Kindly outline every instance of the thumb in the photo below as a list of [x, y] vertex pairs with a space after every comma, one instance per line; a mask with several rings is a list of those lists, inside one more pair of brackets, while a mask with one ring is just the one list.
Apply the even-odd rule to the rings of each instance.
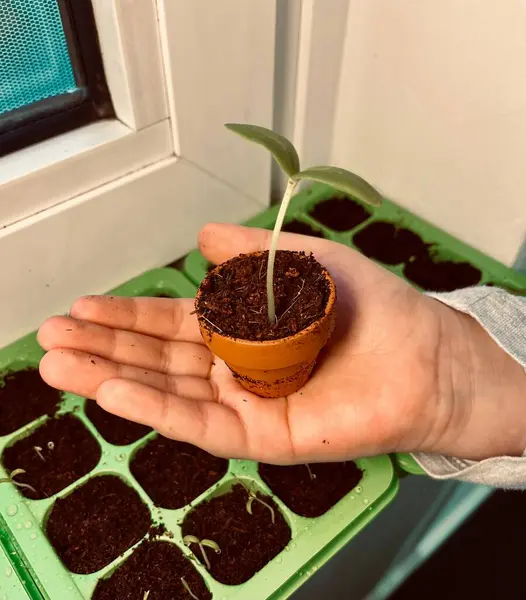
[[[218, 224], [214, 223], [206, 225], [199, 233], [199, 248], [202, 254], [212, 263], [219, 264], [239, 254], [267, 250], [269, 249], [272, 232], [268, 230], [227, 224]], [[313, 253], [318, 259], [331, 250], [336, 243], [327, 240], [289, 233], [281, 233], [278, 242], [278, 249], [299, 250]]]

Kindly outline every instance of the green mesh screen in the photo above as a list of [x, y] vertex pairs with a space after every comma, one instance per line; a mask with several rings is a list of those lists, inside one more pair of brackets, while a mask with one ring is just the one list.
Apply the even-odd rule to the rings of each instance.
[[75, 78], [69, 55], [57, 0], [0, 0], [0, 114], [25, 106], [41, 100], [76, 90]]

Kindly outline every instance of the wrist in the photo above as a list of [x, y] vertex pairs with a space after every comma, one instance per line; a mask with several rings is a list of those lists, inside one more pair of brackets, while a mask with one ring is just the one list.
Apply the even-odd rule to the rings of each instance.
[[423, 451], [476, 460], [502, 455], [519, 456], [526, 450], [526, 373], [522, 366], [504, 351], [481, 326], [476, 320], [437, 301], [433, 300], [440, 315], [441, 328], [440, 345], [437, 351], [437, 399], [429, 434], [423, 445]]

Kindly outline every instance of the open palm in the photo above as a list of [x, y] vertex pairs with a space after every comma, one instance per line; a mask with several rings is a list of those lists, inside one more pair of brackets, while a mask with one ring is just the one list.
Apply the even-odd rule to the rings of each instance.
[[[345, 459], [397, 450], [418, 450], [430, 445], [440, 433], [441, 414], [448, 420], [450, 397], [437, 385], [440, 343], [445, 307], [415, 291], [404, 282], [347, 247], [332, 242], [290, 234], [282, 234], [280, 248], [310, 251], [333, 274], [338, 290], [338, 321], [334, 336], [322, 354], [312, 378], [302, 390], [286, 398], [263, 399], [247, 392], [235, 381], [226, 365], [210, 353], [201, 339], [191, 299], [125, 298], [102, 296], [85, 297], [74, 302], [69, 317], [57, 316], [45, 321], [37, 336], [47, 353], [40, 364], [41, 376], [52, 386], [96, 400], [106, 411], [151, 426], [167, 437], [190, 442], [218, 456], [254, 459], [281, 464]], [[209, 225], [200, 234], [200, 249], [215, 264], [237, 254], [267, 248], [270, 232], [227, 225]]]

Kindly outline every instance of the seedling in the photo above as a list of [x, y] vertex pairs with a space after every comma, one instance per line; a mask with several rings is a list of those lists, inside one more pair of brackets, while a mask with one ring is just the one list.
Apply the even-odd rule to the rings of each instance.
[[13, 470], [8, 477], [4, 478], [0, 478], [0, 483], [5, 483], [9, 482], [20, 488], [28, 489], [37, 495], [36, 489], [32, 486], [28, 484], [16, 481], [14, 478], [18, 476], [26, 473], [27, 472], [23, 469], [18, 468]]
[[194, 599], [192, 600], [199, 600], [199, 598], [194, 594], [186, 581], [184, 577], [181, 577], [181, 582], [187, 593]]
[[201, 540], [195, 536], [191, 535], [188, 535], [183, 538], [183, 543], [188, 547], [193, 544], [197, 544], [200, 550], [207, 569], [209, 572], [211, 568], [211, 564], [205, 551], [205, 547], [211, 548], [216, 554], [220, 554], [221, 552], [219, 545], [215, 542], [211, 540], [205, 539]]
[[274, 292], [274, 266], [278, 239], [290, 201], [300, 181], [308, 180], [323, 183], [331, 186], [335, 189], [373, 206], [380, 206], [382, 198], [378, 191], [358, 175], [339, 167], [325, 166], [315, 166], [300, 171], [300, 162], [296, 149], [288, 139], [266, 128], [254, 125], [229, 123], [225, 125], [228, 129], [253, 142], [264, 146], [273, 156], [288, 178], [286, 187], [278, 213], [270, 244], [266, 278], [268, 317], [270, 325], [276, 324], [276, 316]]
[[46, 462], [46, 460], [42, 453], [42, 447], [38, 446], [34, 446], [33, 448], [40, 459], [44, 462]]
[[247, 491], [248, 497], [246, 507], [247, 512], [252, 516], [252, 505], [254, 501], [255, 501], [266, 507], [269, 511], [271, 515], [272, 524], [275, 524], [275, 512], [272, 506], [263, 500], [258, 497], [256, 493], [247, 486], [242, 480], [238, 479], [241, 486]]
[[150, 590], [149, 590], [145, 592], [143, 596], [143, 600], [148, 600], [150, 594]]
[[306, 467], [308, 471], [311, 481], [314, 481], [316, 478], [316, 476], [311, 469], [309, 464], [305, 464]]

